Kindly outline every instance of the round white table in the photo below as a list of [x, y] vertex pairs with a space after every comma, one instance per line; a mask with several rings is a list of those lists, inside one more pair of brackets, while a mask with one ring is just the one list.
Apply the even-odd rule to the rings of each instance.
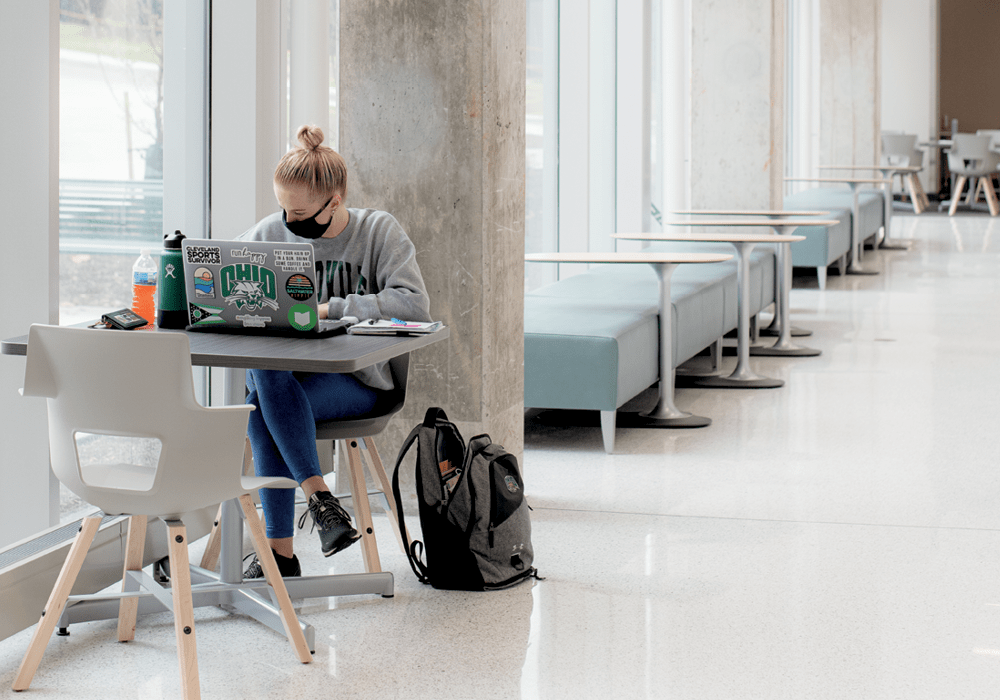
[[[737, 302], [738, 314], [737, 337], [737, 366], [730, 375], [693, 378], [693, 383], [698, 386], [718, 388], [775, 388], [784, 385], [783, 380], [764, 377], [755, 373], [749, 365], [750, 327], [749, 300], [749, 256], [756, 244], [763, 243], [780, 243], [779, 251], [795, 240], [804, 240], [804, 236], [790, 236], [775, 234], [733, 233], [696, 233], [690, 234], [618, 233], [613, 236], [620, 239], [656, 241], [725, 242], [734, 246], [737, 257]], [[663, 225], [690, 226], [769, 226], [769, 219], [699, 219], [694, 221], [665, 221]]]
[[531, 253], [524, 255], [527, 262], [644, 264], [651, 265], [659, 278], [659, 315], [660, 343], [659, 362], [659, 399], [655, 407], [647, 413], [620, 415], [619, 424], [628, 427], [684, 428], [704, 427], [711, 424], [711, 419], [679, 410], [674, 404], [673, 332], [672, 324], [670, 279], [678, 264], [696, 264], [722, 262], [731, 259], [732, 255], [718, 254], [637, 252], [633, 253], [603, 252], [557, 252], [553, 253]]
[[878, 271], [864, 269], [861, 265], [861, 261], [863, 249], [863, 243], [860, 239], [859, 200], [857, 188], [863, 184], [880, 184], [885, 185], [888, 181], [882, 178], [861, 178], [829, 177], [809, 178], [785, 177], [785, 181], [790, 182], [840, 183], [849, 185], [852, 193], [852, 229], [851, 242], [852, 258], [847, 268], [848, 274], [865, 275], [872, 275], [879, 274]]

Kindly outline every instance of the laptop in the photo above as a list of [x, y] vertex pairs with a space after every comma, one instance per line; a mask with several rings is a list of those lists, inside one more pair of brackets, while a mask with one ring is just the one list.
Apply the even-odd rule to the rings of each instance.
[[318, 317], [317, 289], [313, 246], [309, 243], [231, 241], [208, 239], [184, 239], [182, 243], [182, 259], [189, 318], [187, 330], [194, 331], [319, 338], [344, 333], [357, 319], [325, 320]]

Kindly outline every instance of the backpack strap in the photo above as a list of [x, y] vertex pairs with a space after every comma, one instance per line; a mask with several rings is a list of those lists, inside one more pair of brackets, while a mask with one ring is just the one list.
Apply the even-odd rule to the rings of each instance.
[[[405, 518], [399, 483], [399, 470], [404, 456], [425, 426], [421, 424], [414, 427], [406, 439], [398, 455], [392, 477], [392, 489], [398, 515], [398, 525], [402, 541], [406, 542], [407, 534], [405, 528]], [[428, 567], [420, 560], [424, 547], [422, 542], [414, 539], [406, 552], [411, 568], [421, 583], [429, 583]], [[430, 408], [428, 415], [434, 410]]]

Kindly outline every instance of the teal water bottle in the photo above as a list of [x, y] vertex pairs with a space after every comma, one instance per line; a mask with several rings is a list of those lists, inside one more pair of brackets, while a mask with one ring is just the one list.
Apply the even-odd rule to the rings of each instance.
[[185, 236], [179, 231], [172, 234], [164, 234], [164, 247], [160, 257], [157, 314], [157, 324], [160, 328], [183, 329], [188, 325], [188, 313], [183, 271], [181, 243]]

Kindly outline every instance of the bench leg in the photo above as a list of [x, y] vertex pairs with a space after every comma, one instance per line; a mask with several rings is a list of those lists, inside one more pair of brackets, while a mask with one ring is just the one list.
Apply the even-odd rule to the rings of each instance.
[[611, 411], [600, 411], [602, 436], [605, 450], [607, 454], [613, 454], [615, 441], [616, 420], [617, 412], [613, 410]]
[[827, 269], [824, 265], [820, 267], [817, 267], [817, 271], [818, 285], [820, 290], [826, 290], [827, 273]]
[[709, 346], [711, 365], [711, 373], [717, 373], [721, 371], [721, 363], [723, 351], [723, 338], [719, 337], [716, 341]]

